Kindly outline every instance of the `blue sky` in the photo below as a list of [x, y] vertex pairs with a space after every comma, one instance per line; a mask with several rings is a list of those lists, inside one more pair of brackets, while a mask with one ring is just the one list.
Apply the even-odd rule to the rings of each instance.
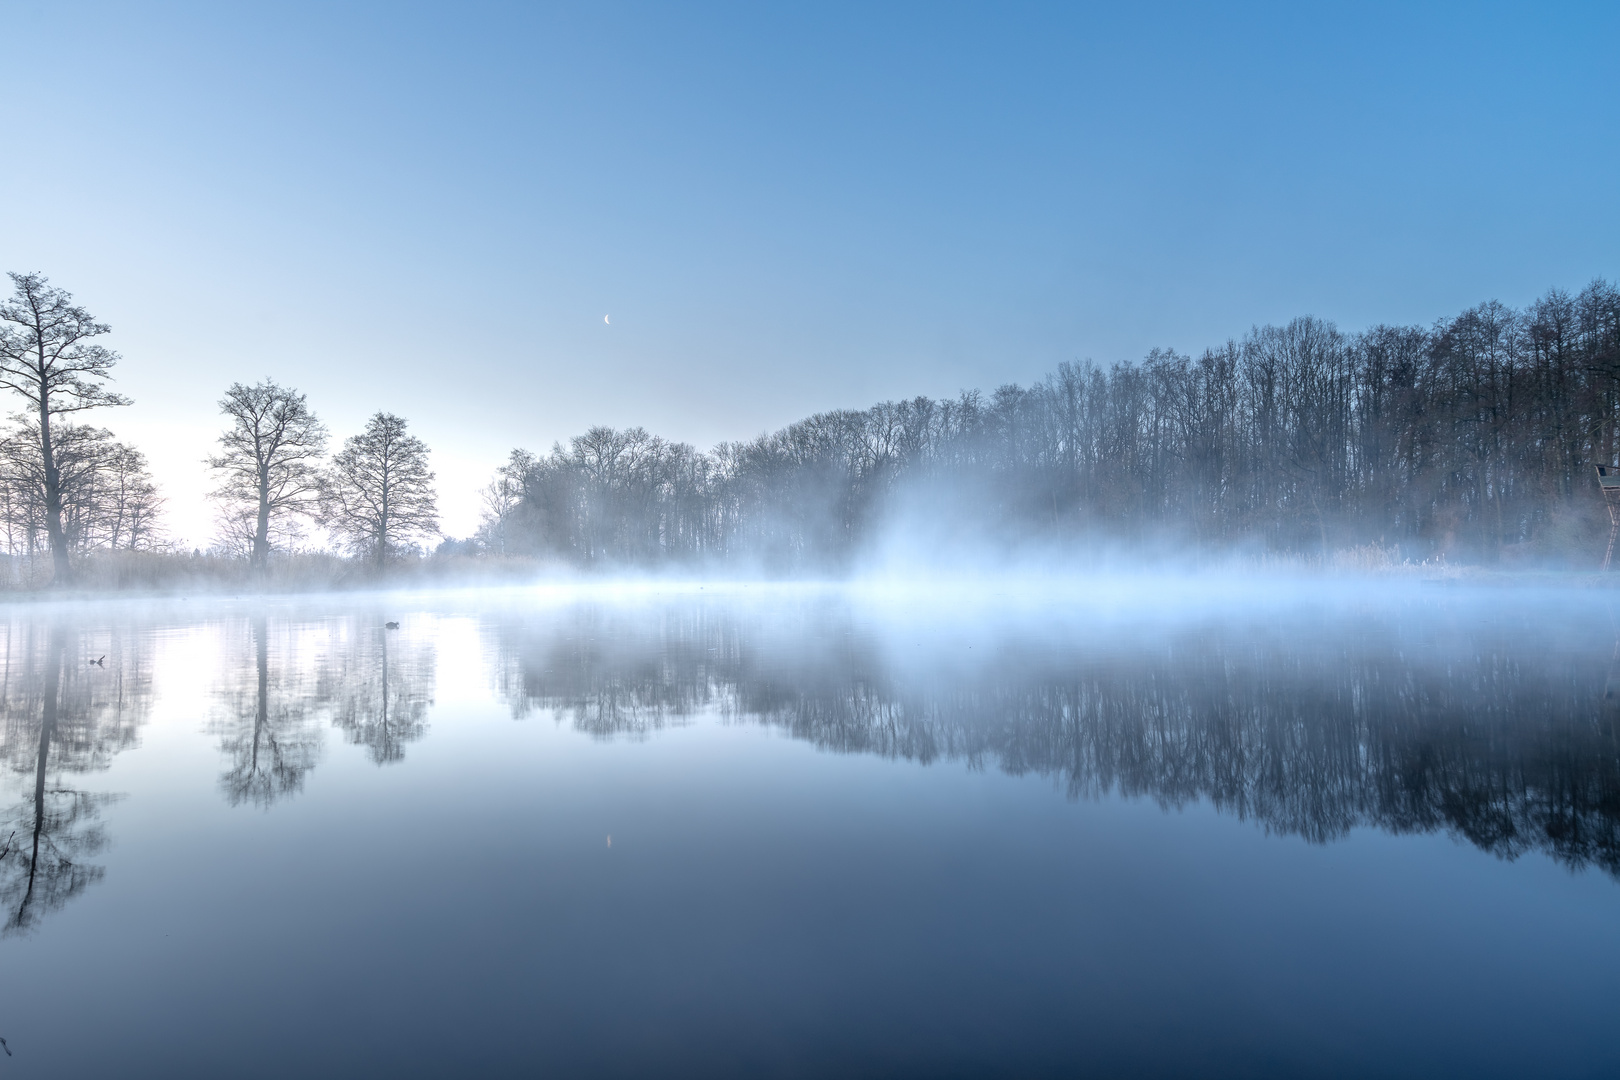
[[219, 428], [215, 404], [226, 383], [270, 376], [302, 388], [339, 437], [380, 407], [404, 414], [435, 449], [448, 532], [465, 535], [477, 522], [476, 488], [514, 445], [540, 449], [596, 423], [635, 425], [701, 445], [754, 435], [818, 410], [1035, 379], [1064, 359], [1135, 360], [1157, 345], [1188, 351], [1306, 312], [1347, 326], [1432, 320], [1488, 298], [1520, 305], [1549, 288], [1620, 276], [1620, 5], [761, 5], [104, 5], [2, 1], [7, 166], [0, 174], [0, 269], [42, 270], [114, 325], [122, 389], [138, 402], [102, 421], [147, 450], [171, 499], [173, 531], [188, 543], [208, 540], [203, 458]]

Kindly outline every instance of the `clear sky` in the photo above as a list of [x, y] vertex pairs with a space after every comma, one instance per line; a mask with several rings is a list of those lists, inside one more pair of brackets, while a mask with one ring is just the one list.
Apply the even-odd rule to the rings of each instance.
[[211, 529], [202, 461], [220, 427], [215, 404], [227, 383], [271, 376], [302, 389], [340, 438], [379, 408], [401, 413], [434, 448], [447, 533], [466, 535], [477, 522], [477, 489], [514, 445], [540, 450], [593, 424], [636, 425], [699, 445], [752, 436], [818, 410], [1035, 379], [1064, 359], [1134, 360], [1156, 345], [1192, 352], [1261, 324], [1310, 312], [1347, 326], [1428, 321], [1488, 298], [1521, 305], [1547, 289], [1620, 275], [1620, 4], [1536, 5], [762, 4], [93, 4], [0, 0], [5, 166], [0, 172], [0, 270], [41, 270], [115, 327], [119, 385], [137, 404], [98, 418], [151, 455], [180, 539], [205, 545]]

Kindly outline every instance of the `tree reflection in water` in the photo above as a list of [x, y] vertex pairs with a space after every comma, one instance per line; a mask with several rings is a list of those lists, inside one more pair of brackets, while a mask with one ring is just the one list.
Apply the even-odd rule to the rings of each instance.
[[379, 618], [355, 618], [332, 623], [326, 649], [320, 661], [315, 695], [351, 743], [365, 746], [369, 757], [378, 765], [403, 761], [406, 745], [425, 734], [427, 710], [433, 703], [436, 652], [431, 638], [399, 630], [389, 630]]
[[665, 727], [685, 725], [696, 712], [715, 703], [718, 688], [711, 641], [726, 638], [725, 625], [707, 612], [643, 612], [630, 621], [598, 608], [575, 608], [568, 624], [509, 622], [500, 625], [496, 638], [504, 689], [516, 717], [524, 717], [537, 707], [567, 713], [576, 729], [598, 738], [629, 736], [644, 738]]
[[551, 708], [597, 737], [638, 736], [713, 702], [730, 719], [772, 725], [826, 750], [930, 761], [950, 759], [1054, 778], [1072, 799], [1116, 793], [1178, 807], [1200, 800], [1270, 830], [1323, 844], [1367, 825], [1398, 834], [1446, 830], [1506, 859], [1539, 850], [1573, 868], [1595, 865], [1620, 877], [1620, 675], [1606, 618], [1591, 623], [1592, 634], [1552, 641], [1536, 628], [1468, 618], [1441, 627], [1365, 618], [1322, 631], [1230, 632], [1218, 627], [1141, 637], [1134, 646], [1093, 638], [1056, 645], [1038, 638], [989, 643], [995, 660], [968, 667], [963, 647], [933, 668], [909, 661], [892, 640], [844, 619], [771, 634], [710, 610], [660, 615], [587, 608], [548, 622], [511, 620], [497, 627], [503, 686], [516, 715]]
[[267, 809], [280, 799], [300, 791], [309, 772], [317, 765], [322, 747], [321, 731], [311, 714], [314, 686], [298, 653], [301, 625], [277, 622], [274, 642], [268, 618], [261, 614], [250, 617], [245, 626], [233, 625], [223, 631], [228, 637], [222, 697], [224, 716], [213, 725], [221, 737], [220, 748], [230, 762], [219, 782], [231, 806], [249, 803]]
[[272, 620], [261, 613], [223, 631], [230, 639], [222, 690], [222, 715], [213, 726], [229, 764], [220, 777], [221, 787], [231, 805], [250, 803], [265, 808], [301, 790], [323, 752], [321, 725], [327, 721], [344, 732], [349, 742], [363, 746], [377, 765], [403, 760], [405, 745], [425, 734], [427, 710], [432, 703], [435, 651], [432, 641], [389, 631], [381, 621], [361, 616], [311, 622]]
[[72, 788], [66, 777], [105, 769], [118, 751], [134, 746], [151, 701], [150, 665], [137, 639], [115, 630], [87, 634], [61, 622], [0, 625], [4, 641], [4, 674], [0, 678], [0, 708], [4, 714], [3, 757], [21, 797], [6, 810], [0, 830], [0, 901], [5, 909], [4, 933], [22, 933], [102, 877], [103, 869], [88, 862], [106, 845], [99, 810], [114, 796]]

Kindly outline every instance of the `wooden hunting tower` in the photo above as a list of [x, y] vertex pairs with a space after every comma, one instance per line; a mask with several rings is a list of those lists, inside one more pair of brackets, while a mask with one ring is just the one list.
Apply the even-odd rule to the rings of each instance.
[[1617, 539], [1620, 538], [1620, 467], [1597, 465], [1596, 469], [1601, 490], [1605, 500], [1611, 520], [1611, 528], [1605, 556], [1601, 567], [1604, 572], [1609, 570]]

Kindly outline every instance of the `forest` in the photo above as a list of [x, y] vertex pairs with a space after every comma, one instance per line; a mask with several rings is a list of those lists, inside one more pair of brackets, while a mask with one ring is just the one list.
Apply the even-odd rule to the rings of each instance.
[[592, 428], [543, 452], [515, 449], [484, 490], [484, 523], [465, 540], [441, 535], [428, 447], [385, 411], [329, 454], [329, 433], [301, 392], [270, 380], [229, 385], [220, 402], [223, 430], [205, 463], [216, 481], [217, 532], [209, 551], [177, 549], [163, 531], [163, 499], [140, 451], [78, 414], [131, 404], [104, 387], [119, 356], [96, 341], [111, 330], [39, 274], [11, 274], [14, 296], [0, 304], [0, 384], [21, 408], [0, 443], [0, 524], [12, 586], [74, 583], [79, 568], [138, 553], [150, 566], [176, 561], [214, 573], [272, 575], [289, 561], [319, 559], [337, 576], [480, 563], [589, 569], [721, 567], [773, 574], [842, 572], [887, 549], [947, 556], [1036, 549], [1074, 556], [1110, 550], [1177, 558], [1246, 555], [1326, 562], [1345, 552], [1372, 551], [1385, 562], [1596, 568], [1609, 525], [1592, 467], [1620, 458], [1620, 288], [1598, 279], [1575, 294], [1556, 288], [1521, 310], [1491, 300], [1426, 327], [1381, 325], [1350, 333], [1314, 316], [1261, 327], [1194, 355], [1156, 349], [1138, 362], [1065, 363], [1036, 383], [820, 413], [775, 432], [702, 450], [637, 429]]
[[937, 546], [1130, 544], [1134, 550], [1271, 553], [1316, 558], [1374, 544], [1403, 560], [1596, 566], [1609, 524], [1592, 468], [1620, 453], [1620, 289], [1598, 280], [1575, 295], [1556, 289], [1521, 311], [1489, 302], [1427, 327], [1381, 325], [1353, 334], [1312, 316], [1260, 328], [1194, 356], [1156, 349], [1139, 363], [1066, 363], [1036, 384], [822, 413], [750, 441], [721, 444], [707, 453], [633, 429], [593, 428], [544, 454], [516, 450], [489, 489], [490, 514], [476, 541], [479, 550], [558, 557], [583, 566], [742, 559], [785, 570], [844, 565], [886, 536]]

